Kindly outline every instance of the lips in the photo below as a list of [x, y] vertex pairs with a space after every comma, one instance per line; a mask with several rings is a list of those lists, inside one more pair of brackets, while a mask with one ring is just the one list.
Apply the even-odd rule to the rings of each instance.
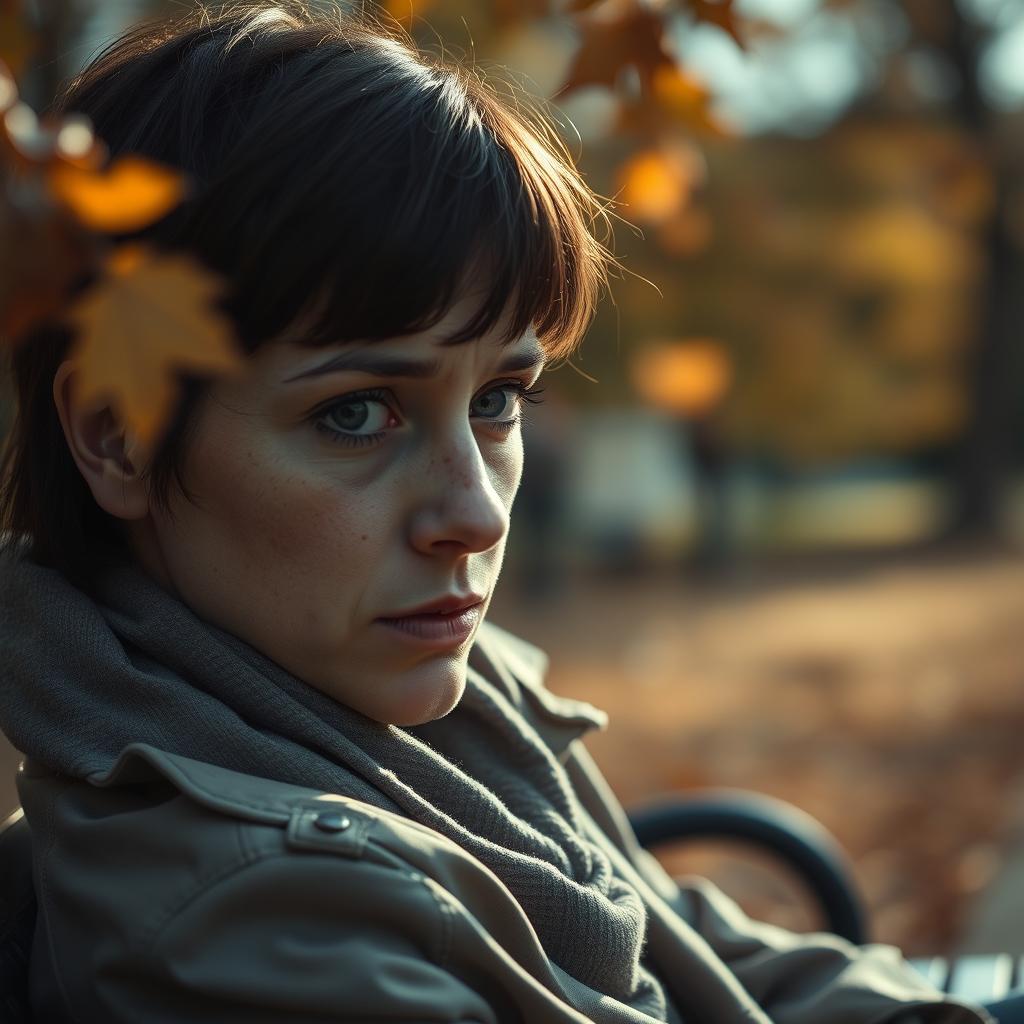
[[435, 600], [425, 603], [414, 608], [391, 615], [379, 617], [386, 620], [402, 619], [420, 616], [442, 616], [460, 612], [480, 604], [484, 600], [483, 596], [470, 594], [468, 595], [447, 595]]
[[450, 595], [429, 602], [395, 616], [380, 616], [376, 621], [388, 630], [393, 638], [439, 650], [460, 646], [468, 641], [475, 632], [482, 616], [483, 598], [473, 594], [464, 596]]

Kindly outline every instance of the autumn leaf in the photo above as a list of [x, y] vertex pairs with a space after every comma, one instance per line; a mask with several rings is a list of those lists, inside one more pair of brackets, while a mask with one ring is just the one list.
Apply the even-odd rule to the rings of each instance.
[[657, 69], [673, 63], [663, 43], [665, 26], [662, 14], [644, 6], [636, 0], [624, 0], [607, 11], [602, 8], [585, 18], [578, 19], [577, 24], [582, 37], [580, 47], [571, 65], [567, 80], [557, 95], [562, 95], [580, 87], [590, 85], [614, 86], [621, 71], [628, 67], [636, 67], [644, 85], [648, 84]]
[[619, 112], [616, 127], [619, 132], [630, 132], [651, 138], [664, 134], [681, 125], [712, 137], [723, 137], [729, 134], [727, 127], [711, 110], [711, 93], [703, 84], [678, 67], [666, 65], [654, 70], [648, 95], [636, 101], [623, 102]]
[[734, 0], [681, 0], [691, 15], [698, 21], [715, 25], [724, 30], [736, 43], [742, 49], [746, 48], [738, 27], [734, 7]]
[[184, 175], [163, 165], [137, 155], [128, 155], [115, 160], [106, 170], [91, 169], [66, 161], [56, 161], [48, 168], [48, 180], [53, 195], [66, 205], [85, 226], [101, 232], [130, 232], [143, 227], [162, 217], [180, 202], [186, 189]]
[[108, 264], [107, 274], [78, 301], [68, 314], [68, 321], [79, 330], [70, 358], [79, 360], [79, 395], [84, 403], [110, 403], [126, 429], [146, 451], [152, 452], [171, 418], [178, 390], [177, 373], [216, 374], [235, 370], [243, 360], [228, 318], [210, 305], [222, 288], [220, 282], [188, 257], [179, 254], [157, 255], [143, 245], [133, 244], [116, 248]]

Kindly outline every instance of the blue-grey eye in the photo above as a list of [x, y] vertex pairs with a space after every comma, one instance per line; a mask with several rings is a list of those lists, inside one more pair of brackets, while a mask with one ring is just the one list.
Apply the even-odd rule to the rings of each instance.
[[347, 433], [375, 433], [384, 429], [390, 424], [391, 409], [383, 402], [372, 399], [356, 399], [337, 403], [329, 411], [329, 418], [334, 426]]
[[482, 418], [498, 420], [508, 417], [514, 412], [518, 391], [510, 386], [489, 389], [475, 398], [471, 404], [471, 414]]

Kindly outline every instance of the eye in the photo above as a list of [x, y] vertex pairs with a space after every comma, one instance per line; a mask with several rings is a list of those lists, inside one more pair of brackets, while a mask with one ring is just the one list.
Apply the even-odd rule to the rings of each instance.
[[475, 397], [472, 402], [470, 408], [471, 415], [494, 420], [510, 419], [515, 410], [517, 394], [511, 385], [492, 388]]
[[357, 399], [339, 403], [330, 409], [327, 416], [343, 432], [356, 434], [363, 433], [374, 433], [388, 426], [393, 417], [389, 408], [381, 401], [370, 399]]
[[385, 431], [397, 425], [398, 420], [382, 392], [361, 392], [348, 395], [332, 402], [320, 410], [314, 420], [314, 425], [331, 439], [344, 443], [358, 444], [373, 442]]
[[528, 387], [524, 382], [516, 381], [491, 387], [476, 396], [469, 407], [471, 415], [497, 423], [514, 424], [518, 419], [518, 414], [522, 400], [538, 403], [542, 388]]

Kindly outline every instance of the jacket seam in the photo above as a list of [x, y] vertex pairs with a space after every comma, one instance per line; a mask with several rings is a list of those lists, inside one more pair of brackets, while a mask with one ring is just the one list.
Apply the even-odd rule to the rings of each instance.
[[441, 899], [433, 887], [425, 877], [418, 876], [421, 883], [430, 895], [432, 902], [439, 912], [439, 940], [437, 954], [435, 958], [438, 965], [449, 971], [454, 947], [455, 911], [447, 902]]
[[[260, 863], [268, 863], [274, 860], [286, 860], [294, 856], [288, 851], [265, 851], [252, 856], [247, 856], [209, 874], [190, 891], [187, 897], [181, 899], [173, 910], [166, 914], [158, 926], [147, 928], [146, 933], [152, 933], [148, 945], [142, 947], [144, 952], [152, 953], [164, 930], [192, 904], [211, 892], [220, 883]], [[431, 903], [442, 912], [438, 916], [440, 925], [440, 941], [433, 943], [434, 949], [440, 952], [443, 958], [433, 957], [438, 966], [445, 967], [450, 960], [450, 941], [452, 929], [445, 915], [446, 909], [422, 874], [392, 863], [382, 857], [368, 862], [397, 872], [409, 881], [417, 883], [431, 895]], [[333, 855], [325, 853], [318, 855], [320, 859], [333, 863], [337, 858]]]
[[439, 967], [450, 970], [454, 940], [456, 910], [445, 900], [441, 898], [437, 890], [448, 894], [436, 881], [416, 870], [409, 867], [408, 863], [402, 856], [381, 843], [370, 840], [365, 849], [364, 856], [367, 861], [399, 873], [411, 881], [419, 883], [430, 894], [432, 904], [438, 912], [438, 940], [434, 945], [435, 951], [433, 958]]
[[[266, 800], [260, 801], [234, 794], [227, 798], [218, 788], [202, 783], [187, 766], [182, 765], [179, 759], [152, 747], [164, 756], [157, 763], [146, 755], [136, 750], [129, 751], [131, 757], [137, 757], [163, 779], [167, 780], [182, 793], [204, 808], [220, 813], [229, 813], [240, 810], [251, 812], [256, 815], [258, 824], [277, 826], [286, 823], [288, 811], [280, 806], [269, 806]], [[117, 784], [118, 779], [115, 773], [105, 785]], [[170, 774], [160, 768], [169, 763], [172, 770]], [[310, 789], [310, 794], [319, 795], [322, 791]], [[266, 821], [266, 815], [273, 816], [274, 821]], [[120, 767], [120, 756], [114, 768]]]
[[159, 938], [159, 934], [171, 921], [197, 899], [214, 887], [217, 883], [259, 861], [267, 858], [268, 854], [261, 854], [248, 848], [241, 838], [243, 827], [236, 822], [235, 827], [240, 856], [226, 864], [222, 862], [212, 869], [200, 875], [185, 895], [180, 897], [167, 907], [144, 929], [140, 929], [134, 944], [146, 952], [150, 952]]

